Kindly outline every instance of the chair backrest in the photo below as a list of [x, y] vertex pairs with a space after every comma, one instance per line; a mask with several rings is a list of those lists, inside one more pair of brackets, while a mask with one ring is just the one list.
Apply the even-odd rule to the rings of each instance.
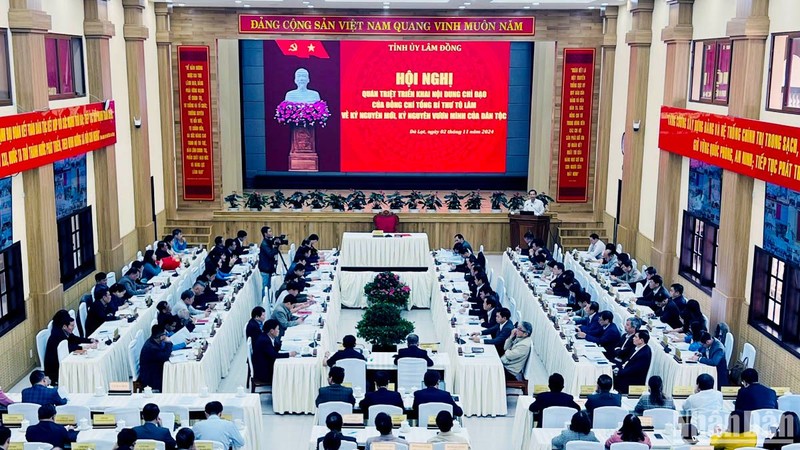
[[204, 440], [196, 440], [195, 443], [195, 447], [198, 447], [198, 444], [209, 444], [211, 445], [213, 450], [227, 450], [224, 445], [224, 444], [218, 441]]
[[758, 409], [750, 412], [750, 429], [754, 431], [757, 430], [756, 426], [763, 430], [769, 430], [769, 428], [774, 426], [777, 427], [780, 421], [783, 411], [779, 409]]
[[553, 406], [552, 407], [548, 407], [542, 410], [542, 428], [556, 428], [561, 429], [565, 427], [565, 423], [569, 424], [573, 415], [578, 411], [572, 407]]
[[140, 368], [140, 358], [142, 347], [143, 346], [139, 341], [138, 337], [142, 330], [139, 330], [135, 339], [132, 340], [128, 345], [128, 359], [130, 375], [133, 381], [137, 381], [139, 376]]
[[781, 447], [781, 450], [800, 450], [800, 443], [796, 444], [791, 444]]
[[125, 422], [125, 427], [130, 428], [141, 425], [141, 414], [139, 408], [131, 408], [124, 407], [120, 408], [111, 408], [105, 411], [108, 414], [114, 415], [116, 423], [119, 424], [121, 420]]
[[68, 341], [66, 340], [60, 342], [57, 348], [57, 353], [59, 362], [60, 362], [69, 355], [69, 352]]
[[368, 410], [368, 426], [375, 426], [375, 417], [380, 413], [385, 413], [389, 415], [389, 416], [403, 414], [403, 409], [399, 407], [391, 405], [371, 405]]
[[724, 342], [726, 363], [730, 365], [732, 355], [734, 348], [735, 343], [735, 339], [733, 333], [728, 333], [725, 338], [725, 344]]
[[794, 394], [788, 394], [782, 396], [778, 398], [778, 403], [779, 409], [786, 411], [791, 411], [796, 413], [800, 415], [800, 395]]
[[91, 412], [89, 408], [85, 406], [81, 405], [61, 405], [56, 407], [57, 414], [62, 415], [72, 415], [75, 417], [76, 423], [80, 423], [81, 419], [85, 419], [91, 423]]
[[700, 414], [692, 413], [691, 420], [691, 424], [697, 427], [698, 431], [701, 432], [712, 433], [716, 426], [720, 426], [723, 430], [727, 428], [729, 413], [721, 410], [719, 411], [714, 411]]
[[[342, 440], [339, 449], [342, 450], [357, 450], [357, 443], [350, 441], [346, 441]], [[323, 448], [323, 444], [321, 441], [318, 446], [318, 450], [324, 450]]]
[[344, 382], [350, 383], [355, 392], [358, 387], [363, 395], [367, 389], [366, 374], [366, 361], [355, 358], [349, 358], [337, 361], [335, 365], [341, 367], [345, 370], [345, 375]]
[[495, 287], [495, 291], [501, 304], [505, 305], [506, 301], [505, 300], [506, 289], [505, 284], [506, 284], [504, 278], [501, 276], [497, 276], [497, 284]]
[[116, 283], [116, 277], [115, 272], [108, 272], [107, 275], [107, 285], [110, 286], [111, 286]]
[[624, 418], [630, 412], [626, 409], [621, 407], [611, 406], [602, 407], [596, 408], [593, 413], [593, 428], [600, 429], [617, 429], [620, 423], [622, 423]]
[[337, 412], [343, 416], [347, 414], [352, 414], [353, 405], [349, 403], [343, 402], [338, 402], [328, 402], [322, 403], [318, 406], [317, 417], [318, 419], [317, 424], [324, 427], [327, 416], [333, 412]]
[[743, 361], [747, 358], [747, 368], [753, 368], [755, 363], [756, 355], [756, 350], [754, 346], [748, 342], [746, 342], [743, 347], [743, 349], [740, 360]]
[[175, 428], [175, 414], [170, 412], [160, 411], [159, 417], [161, 420], [161, 426], [167, 429], [171, 432], [173, 432]]
[[650, 447], [646, 444], [642, 443], [626, 442], [621, 442], [619, 443], [615, 443], [611, 445], [610, 450], [649, 450]]
[[289, 250], [288, 255], [289, 262], [293, 261], [296, 251], [296, 244], [294, 243], [293, 242], [290, 246]]
[[172, 414], [174, 422], [175, 423], [180, 425], [180, 427], [189, 427], [189, 408], [185, 406], [169, 405], [160, 405], [159, 408], [161, 412], [162, 422], [163, 420], [163, 414], [168, 413]]
[[253, 354], [252, 339], [251, 337], [247, 337], [246, 343], [247, 347], [247, 351], [246, 355], [248, 368], [251, 375], [251, 377], [255, 377], [255, 375], [252, 360]]
[[678, 425], [678, 413], [676, 410], [664, 408], [652, 408], [654, 409], [645, 410], [643, 416], [652, 417], [653, 423], [653, 427], [656, 429], [665, 429], [667, 424], [672, 424], [676, 429]]
[[427, 367], [427, 362], [421, 358], [400, 358], [398, 361], [398, 381], [397, 385], [398, 389], [403, 388], [410, 392], [411, 388], [419, 389], [423, 380]]
[[88, 313], [87, 304], [84, 302], [80, 302], [78, 309], [78, 324], [80, 328], [81, 332], [85, 337], [89, 337], [85, 335], [85, 324]]
[[113, 450], [116, 446], [116, 441], [98, 440], [92, 440], [88, 441], [82, 441], [81, 444], [92, 444], [95, 446], [95, 450]]
[[23, 450], [49, 450], [53, 448], [53, 445], [51, 444], [40, 442], [27, 442], [23, 443]]
[[495, 273], [493, 268], [490, 268], [488, 274], [488, 280], [490, 285], [493, 285], [494, 283]]
[[[143, 254], [141, 250], [139, 252], [138, 250], [136, 257], [137, 261], [143, 261]], [[145, 250], [151, 250], [149, 249], [145, 248], [147, 249]]]
[[426, 427], [429, 421], [429, 417], [436, 417], [440, 411], [446, 410], [452, 414], [453, 413], [453, 409], [452, 405], [446, 403], [436, 402], [431, 402], [429, 403], [424, 403], [419, 405], [419, 423], [421, 427]]
[[[70, 309], [69, 311], [68, 309], [68, 314], [73, 320], [77, 320], [76, 313], [74, 309]], [[81, 337], [81, 332], [77, 326], [76, 326], [73, 330], [72, 334], [78, 337]]]
[[599, 442], [577, 441], [570, 441], [566, 443], [565, 450], [604, 450], [604, 444]]
[[40, 367], [43, 371], [44, 367], [44, 360], [47, 341], [51, 333], [48, 329], [44, 329], [38, 332], [36, 336], [37, 354], [39, 358]]
[[157, 450], [165, 450], [165, 443], [162, 441], [158, 441], [150, 439], [137, 439], [133, 450], [145, 448], [154, 448]]
[[641, 283], [636, 283], [635, 290], [635, 294], [637, 297], [641, 297], [643, 295], [644, 291], [644, 285]]
[[39, 423], [38, 414], [39, 404], [29, 403], [15, 403], [8, 405], [8, 414], [22, 414], [25, 420], [28, 420], [30, 425], [35, 425]]
[[623, 252], [623, 247], [621, 243], [619, 243], [616, 246], [616, 250], [618, 255], [619, 254]]
[[535, 346], [531, 345], [528, 357], [526, 361], [524, 370], [523, 374], [525, 380], [531, 380], [533, 375], [533, 370], [535, 366], [532, 362], [534, 359], [532, 356], [534, 351], [534, 347]]

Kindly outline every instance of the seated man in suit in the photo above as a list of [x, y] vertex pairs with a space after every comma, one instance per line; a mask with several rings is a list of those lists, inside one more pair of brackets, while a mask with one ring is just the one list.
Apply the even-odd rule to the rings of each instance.
[[493, 296], [493, 295], [497, 295], [492, 293], [487, 294], [488, 291], [482, 291], [479, 292], [479, 296], [482, 300], [481, 307], [480, 309], [470, 309], [462, 308], [460, 312], [463, 314], [466, 313], [471, 316], [477, 316], [483, 323], [491, 323], [487, 326], [492, 326], [496, 321], [494, 316], [494, 312], [497, 307], [497, 302]]
[[673, 329], [678, 329], [684, 327], [680, 317], [679, 309], [670, 297], [663, 292], [657, 292], [653, 297], [655, 304], [655, 316], [659, 318], [661, 322]]
[[25, 433], [25, 437], [28, 442], [38, 442], [51, 444], [54, 447], [62, 449], [69, 445], [77, 440], [78, 432], [71, 426], [66, 427], [55, 423], [56, 407], [50, 403], [39, 407], [38, 412], [39, 423], [28, 427]]
[[634, 283], [642, 279], [641, 273], [633, 267], [633, 261], [630, 259], [620, 259], [620, 266], [621, 272], [619, 272], [619, 275], [613, 275], [614, 272], [612, 271], [611, 279], [618, 282], [627, 283]]
[[149, 403], [143, 406], [142, 413], [143, 425], [133, 427], [138, 439], [146, 439], [164, 442], [166, 450], [176, 450], [176, 442], [173, 438], [170, 430], [163, 427], [159, 416], [160, 412], [159, 406], [153, 403]]
[[[649, 276], [642, 297], [636, 298], [636, 304], [642, 306], [647, 306], [654, 310], [657, 310], [656, 298], [661, 296], [669, 298], [669, 294], [663, 285], [663, 278], [659, 275], [656, 274]], [[651, 266], [648, 270], [653, 269]]]
[[436, 435], [428, 439], [427, 443], [463, 443], [468, 444], [468, 439], [460, 433], [453, 432], [452, 430], [454, 422], [454, 417], [447, 411], [440, 411], [435, 418], [435, 422], [439, 430]]
[[358, 359], [366, 361], [366, 357], [359, 351], [355, 349], [356, 343], [356, 337], [352, 335], [347, 335], [343, 337], [342, 344], [344, 348], [331, 355], [327, 351], [323, 361], [324, 365], [331, 367], [335, 365], [337, 361], [344, 359]]
[[675, 283], [670, 286], [669, 291], [670, 296], [672, 300], [678, 308], [679, 312], [683, 312], [687, 302], [683, 295], [684, 291], [684, 285], [677, 283]]
[[212, 401], [205, 405], [205, 414], [207, 419], [196, 423], [192, 428], [198, 440], [207, 440], [221, 442], [225, 449], [243, 447], [245, 444], [245, 440], [241, 435], [237, 427], [233, 422], [220, 418], [223, 411], [223, 405], [218, 401]]
[[113, 321], [118, 320], [116, 313], [118, 308], [111, 303], [112, 297], [110, 292], [107, 288], [101, 287], [96, 287], [94, 293], [94, 300], [89, 307], [85, 324], [85, 335], [89, 336], [106, 321]]
[[614, 356], [612, 363], [622, 364], [626, 362], [633, 353], [635, 346], [633, 342], [633, 338], [636, 331], [640, 329], [643, 323], [641, 319], [632, 315], [631, 317], [627, 318], [624, 325], [625, 334], [621, 336], [620, 340], [617, 346], [614, 350]]
[[449, 392], [438, 389], [438, 384], [440, 380], [439, 372], [432, 370], [428, 370], [424, 376], [424, 383], [426, 388], [414, 392], [414, 400], [413, 405], [414, 417], [419, 417], [419, 406], [422, 404], [436, 402], [450, 404], [453, 408], [453, 416], [463, 416], [463, 411], [455, 402]]
[[254, 376], [257, 380], [271, 385], [273, 376], [273, 371], [275, 360], [285, 358], [293, 357], [297, 354], [295, 351], [279, 353], [280, 345], [279, 337], [280, 331], [278, 320], [270, 319], [264, 323], [262, 334], [258, 335], [253, 345], [253, 355], [252, 359]]
[[63, 405], [67, 403], [67, 399], [60, 396], [57, 389], [50, 387], [50, 380], [42, 370], [35, 370], [30, 373], [29, 380], [32, 386], [22, 390], [22, 402], [43, 405], [51, 404], [56, 405]]
[[169, 360], [173, 347], [173, 343], [169, 341], [164, 328], [156, 323], [151, 330], [151, 337], [145, 341], [140, 354], [140, 375], [139, 380], [143, 387], [149, 386], [154, 390], [162, 390], [163, 374], [163, 365]]
[[569, 297], [569, 290], [568, 286], [575, 282], [574, 272], [571, 270], [564, 270], [564, 267], [562, 263], [556, 263], [553, 273], [560, 272], [560, 274], [550, 283], [550, 287], [546, 292], [547, 294], [562, 297]]
[[382, 370], [375, 373], [374, 378], [377, 388], [375, 391], [366, 393], [365, 397], [359, 402], [359, 406], [362, 410], [365, 417], [368, 417], [368, 411], [370, 406], [377, 405], [390, 405], [399, 407], [404, 410], [403, 400], [400, 393], [388, 390], [389, 378], [388, 374]]
[[603, 347], [607, 358], [613, 358], [613, 352], [615, 347], [621, 336], [619, 329], [613, 322], [613, 313], [610, 311], [603, 311], [599, 313], [599, 322], [600, 328], [593, 330], [592, 334], [581, 331], [577, 333], [578, 338], [584, 338], [589, 342], [593, 342]]
[[355, 400], [352, 388], [342, 386], [345, 375], [345, 369], [335, 366], [329, 369], [329, 376], [328, 378], [329, 386], [319, 388], [319, 392], [314, 404], [318, 406], [322, 403], [334, 401], [349, 403], [354, 406]]
[[257, 306], [252, 309], [251, 314], [251, 318], [248, 322], [246, 326], [246, 337], [251, 339], [253, 343], [262, 332], [263, 326], [267, 319], [266, 316], [266, 310], [261, 306]]
[[453, 249], [454, 253], [461, 254], [461, 250], [468, 249], [472, 252], [473, 250], [471, 244], [466, 240], [462, 234], [459, 233], [454, 235], [454, 244]]
[[278, 321], [280, 325], [280, 336], [283, 336], [288, 328], [296, 326], [304, 323], [306, 316], [299, 317], [291, 315], [294, 310], [293, 305], [296, 301], [296, 296], [289, 294], [283, 298], [283, 302], [276, 305], [272, 313], [271, 318]]
[[772, 389], [760, 383], [758, 373], [755, 369], [749, 368], [743, 371], [741, 375], [742, 388], [739, 389], [736, 400], [735, 405], [736, 410], [747, 411], [751, 411], [759, 409], [778, 409], [778, 405], [776, 392]]
[[46, 344], [44, 362], [44, 372], [52, 381], [52, 383], [57, 385], [59, 376], [60, 362], [58, 356], [58, 347], [61, 342], [66, 340], [68, 343], [68, 351], [73, 352], [79, 349], [81, 344], [92, 343], [96, 343], [96, 340], [92, 339], [82, 338], [74, 334], [76, 323], [66, 310], [60, 310], [54, 315], [51, 333]]
[[140, 272], [138, 268], [131, 267], [117, 283], [125, 288], [126, 292], [125, 296], [127, 300], [133, 296], [146, 294], [153, 286], [141, 287], [137, 282], [140, 277]]
[[427, 351], [419, 348], [419, 337], [415, 334], [412, 333], [407, 336], [406, 340], [407, 344], [407, 348], [401, 349], [398, 350], [398, 354], [394, 356], [394, 362], [397, 366], [397, 361], [402, 358], [411, 357], [424, 359], [429, 367], [433, 365], [433, 362], [428, 355]]
[[615, 383], [616, 390], [621, 394], [627, 394], [630, 385], [645, 385], [652, 358], [652, 353], [648, 344], [650, 337], [648, 330], [638, 330], [634, 335], [633, 341], [635, 348], [631, 356], [626, 362], [622, 364], [616, 372]]
[[702, 346], [699, 352], [690, 359], [707, 365], [716, 367], [717, 375], [717, 387], [728, 386], [728, 370], [724, 346], [720, 341], [704, 331], [700, 335], [698, 341]]
[[621, 406], [621, 394], [612, 394], [611, 391], [613, 384], [613, 380], [609, 375], [603, 374], [597, 380], [597, 392], [588, 396], [585, 406], [586, 410], [591, 418], [593, 418], [593, 412], [595, 408], [607, 406]]
[[599, 303], [592, 301], [586, 303], [584, 295], [584, 312], [583, 317], [576, 318], [575, 322], [578, 326], [579, 330], [589, 334], [595, 334], [596, 330], [600, 328], [599, 321]]
[[520, 380], [524, 379], [524, 373], [527, 361], [531, 351], [532, 343], [530, 336], [532, 333], [532, 324], [526, 321], [519, 323], [517, 327], [513, 329], [511, 334], [504, 344], [504, 353], [500, 360], [504, 367], [506, 378], [510, 380]]
[[534, 420], [537, 427], [542, 428], [542, 413], [544, 409], [554, 406], [568, 407], [576, 409], [576, 412], [580, 410], [579, 405], [574, 400], [572, 395], [562, 392], [564, 387], [564, 379], [562, 375], [558, 373], [553, 373], [549, 378], [548, 383], [549, 391], [540, 393], [535, 396], [535, 401], [529, 406], [529, 410], [534, 414]]
[[481, 335], [490, 335], [490, 338], [483, 339], [482, 344], [490, 344], [495, 346], [499, 355], [502, 356], [504, 353], [504, 346], [507, 339], [511, 336], [511, 332], [515, 325], [510, 321], [511, 313], [508, 308], [500, 308], [496, 314], [496, 319], [497, 323], [494, 327], [485, 329], [479, 334], [476, 332], [472, 333], [471, 338], [472, 342], [481, 342]]
[[[340, 413], [334, 411], [327, 416], [326, 421], [326, 426], [330, 432], [338, 433], [342, 441], [349, 441], [354, 443], [358, 442], [354, 436], [346, 436], [342, 434], [343, 418]], [[326, 437], [324, 435], [317, 439], [317, 449]]]
[[407, 447], [409, 443], [403, 438], [394, 436], [393, 432], [393, 426], [391, 418], [388, 414], [381, 412], [376, 415], [374, 422], [375, 427], [379, 434], [380, 435], [367, 438], [365, 445], [365, 450], [373, 450], [373, 444], [385, 442], [401, 444]]

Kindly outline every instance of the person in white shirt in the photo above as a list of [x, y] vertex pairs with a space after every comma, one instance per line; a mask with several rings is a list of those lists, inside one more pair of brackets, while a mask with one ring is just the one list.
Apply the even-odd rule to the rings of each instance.
[[205, 405], [205, 414], [208, 419], [196, 423], [192, 428], [198, 440], [207, 440], [221, 442], [225, 448], [237, 448], [245, 446], [245, 441], [235, 424], [227, 420], [221, 419], [220, 416], [223, 410], [223, 405], [217, 401], [212, 401]]
[[528, 193], [529, 197], [525, 202], [522, 210], [526, 212], [532, 212], [538, 216], [544, 214], [546, 211], [546, 207], [544, 203], [539, 199], [537, 197], [538, 194], [536, 190], [532, 189]]
[[605, 244], [599, 239], [599, 235], [597, 233], [593, 233], [589, 235], [590, 244], [588, 250], [588, 256], [593, 259], [597, 260], [601, 259], [602, 256], [605, 249]]
[[701, 430], [707, 429], [706, 423], [708, 419], [716, 415], [727, 417], [723, 410], [723, 394], [714, 388], [714, 379], [711, 375], [703, 373], [697, 377], [695, 393], [689, 396], [683, 403], [683, 412], [692, 416], [692, 423]]
[[188, 320], [196, 316], [203, 316], [208, 317], [211, 311], [209, 310], [202, 311], [197, 309], [192, 306], [194, 302], [195, 294], [190, 288], [181, 293], [181, 300], [176, 303], [172, 310], [173, 315], [180, 317], [182, 319]]

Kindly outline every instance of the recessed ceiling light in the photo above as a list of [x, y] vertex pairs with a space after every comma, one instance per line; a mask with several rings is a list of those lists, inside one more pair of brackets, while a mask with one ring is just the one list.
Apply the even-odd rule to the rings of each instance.
[[242, 0], [235, 0], [234, 3], [239, 4], [243, 3], [242, 2]]
[[464, 5], [467, 6], [471, 5], [471, 3], [469, 2], [465, 2]]
[[589, 6], [586, 8], [591, 9], [595, 9], [595, 7], [593, 6]]
[[308, 5], [308, 8], [314, 8], [314, 6], [312, 5]]
[[466, 8], [466, 6], [459, 6], [459, 9], [463, 9], [462, 10]]
[[252, 6], [248, 4], [244, 4], [243, 7], [248, 8], [249, 8]]
[[601, 6], [608, 6], [608, 3], [606, 2], [602, 3], [601, 2]]
[[384, 4], [383, 9], [386, 10], [390, 9], [390, 6], [385, 5]]
[[528, 6], [524, 6], [523, 9], [529, 9], [532, 7]]
[[183, 3], [178, 3], [179, 8], [180, 7], [184, 7], [186, 5]]
[[539, 2], [535, 2], [531, 4], [534, 6], [539, 6], [540, 4]]

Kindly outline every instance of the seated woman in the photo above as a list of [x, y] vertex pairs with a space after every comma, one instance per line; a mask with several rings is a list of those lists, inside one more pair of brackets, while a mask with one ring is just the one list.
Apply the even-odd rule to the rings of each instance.
[[173, 270], [177, 269], [180, 265], [180, 259], [174, 256], [165, 241], [159, 241], [157, 244], [157, 248], [155, 252], [156, 259], [161, 262], [161, 268], [164, 270]]
[[780, 419], [778, 428], [773, 436], [764, 441], [763, 446], [765, 449], [774, 450], [780, 450], [783, 446], [800, 443], [800, 420], [795, 412], [788, 411], [783, 413]]
[[156, 276], [160, 274], [162, 270], [161, 265], [157, 260], [155, 254], [153, 250], [147, 250], [144, 255], [142, 271], [142, 275], [141, 277], [143, 281], [149, 280]]
[[591, 430], [591, 421], [588, 415], [585, 411], [580, 411], [575, 413], [572, 417], [570, 425], [568, 429], [561, 432], [561, 434], [552, 439], [551, 445], [553, 450], [563, 450], [568, 442], [575, 441], [583, 441], [598, 442], [597, 438]]
[[319, 236], [316, 234], [310, 234], [304, 241], [304, 245], [308, 246], [312, 254], [307, 258], [305, 262], [306, 266], [319, 263], [320, 257], [318, 251], [316, 247], [319, 241]]
[[730, 413], [728, 421], [728, 429], [722, 433], [717, 425], [717, 429], [710, 439], [710, 445], [714, 446], [716, 450], [734, 450], [743, 447], [756, 447], [758, 438], [757, 434], [751, 431], [747, 431], [749, 427], [744, 411], [736, 410]]
[[624, 419], [621, 428], [610, 437], [608, 439], [605, 443], [605, 446], [608, 450], [612, 444], [623, 442], [629, 442], [644, 443], [651, 449], [652, 445], [649, 438], [643, 431], [640, 419], [635, 414], [627, 414]]
[[635, 413], [638, 415], [642, 415], [647, 409], [660, 408], [675, 409], [673, 399], [665, 395], [663, 391], [663, 379], [659, 376], [651, 376], [648, 381], [649, 393], [646, 393], [641, 396], [635, 408]]
[[686, 306], [680, 314], [681, 321], [684, 324], [682, 328], [672, 329], [668, 329], [668, 333], [677, 335], [681, 339], [685, 339], [686, 334], [691, 333], [691, 329], [690, 327], [693, 322], [699, 322], [702, 324], [703, 330], [707, 331], [707, 325], [703, 316], [699, 303], [697, 300], [692, 299], [687, 301]]

